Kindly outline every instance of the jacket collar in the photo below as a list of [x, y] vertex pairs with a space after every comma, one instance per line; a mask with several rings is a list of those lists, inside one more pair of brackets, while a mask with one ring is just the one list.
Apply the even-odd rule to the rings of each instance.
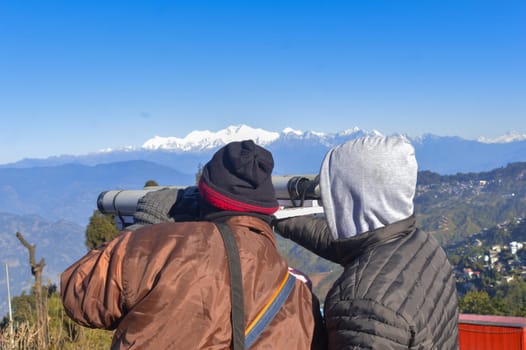
[[361, 255], [366, 251], [372, 249], [377, 246], [406, 236], [412, 233], [416, 230], [416, 219], [414, 214], [406, 219], [396, 222], [372, 231], [367, 232], [345, 239], [337, 240], [336, 250], [337, 258], [341, 265], [346, 265]]
[[271, 240], [272, 244], [277, 248], [277, 243], [269, 223], [270, 217], [266, 215], [250, 213], [245, 213], [241, 214], [238, 212], [221, 211], [205, 217], [207, 221], [216, 222], [224, 222], [234, 229], [235, 226], [244, 228], [256, 234], [260, 234]]

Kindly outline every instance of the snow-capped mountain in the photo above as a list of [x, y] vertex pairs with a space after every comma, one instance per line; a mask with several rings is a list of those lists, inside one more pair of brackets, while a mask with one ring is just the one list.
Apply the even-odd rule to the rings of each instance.
[[520, 134], [516, 132], [509, 132], [504, 135], [496, 138], [491, 138], [480, 137], [477, 141], [484, 143], [507, 143], [526, 140], [526, 135], [524, 134]]
[[[206, 151], [218, 148], [230, 142], [251, 139], [256, 143], [262, 146], [268, 146], [282, 139], [311, 140], [316, 140], [322, 144], [329, 146], [334, 145], [333, 141], [343, 137], [358, 136], [366, 133], [357, 127], [333, 134], [311, 131], [301, 131], [289, 127], [280, 132], [268, 131], [263, 129], [251, 127], [243, 124], [228, 127], [216, 132], [204, 130], [193, 131], [183, 138], [173, 137], [166, 137], [156, 136], [146, 141], [141, 148], [145, 150], [167, 150], [174, 151], [195, 152]], [[370, 134], [380, 134], [376, 130]]]
[[165, 150], [196, 151], [207, 150], [217, 148], [230, 142], [251, 139], [258, 144], [265, 146], [280, 138], [280, 134], [276, 132], [272, 132], [257, 128], [252, 128], [246, 125], [238, 125], [236, 126], [230, 126], [217, 132], [207, 131], [209, 130], [199, 131], [193, 131], [183, 138], [173, 137], [163, 137], [157, 136], [146, 141], [142, 146], [143, 149], [153, 150], [157, 150], [161, 149]]

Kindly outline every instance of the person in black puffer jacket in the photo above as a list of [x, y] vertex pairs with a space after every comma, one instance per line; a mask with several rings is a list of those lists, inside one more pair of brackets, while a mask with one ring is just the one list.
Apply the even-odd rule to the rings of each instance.
[[274, 228], [277, 233], [296, 242], [320, 256], [343, 266], [343, 273], [335, 282], [325, 298], [324, 313], [330, 350], [361, 349], [432, 349], [443, 350], [458, 349], [458, 314], [456, 289], [453, 271], [445, 253], [435, 238], [417, 228], [413, 201], [416, 189], [417, 165], [413, 146], [402, 136], [367, 136], [349, 141], [330, 150], [322, 163], [319, 180], [325, 217], [306, 216], [283, 219], [276, 222]]

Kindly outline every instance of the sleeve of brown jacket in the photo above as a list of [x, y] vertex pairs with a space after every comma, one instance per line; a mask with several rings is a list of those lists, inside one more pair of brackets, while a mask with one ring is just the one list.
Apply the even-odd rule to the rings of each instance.
[[125, 248], [130, 236], [131, 232], [124, 232], [118, 237], [99, 248], [91, 250], [86, 255], [63, 272], [61, 276], [61, 296], [66, 313], [73, 319], [83, 325], [91, 328], [114, 329], [123, 315], [124, 309], [122, 278], [122, 266]]

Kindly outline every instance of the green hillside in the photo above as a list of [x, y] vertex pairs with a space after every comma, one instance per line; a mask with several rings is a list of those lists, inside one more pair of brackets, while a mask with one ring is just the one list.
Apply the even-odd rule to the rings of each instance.
[[425, 171], [419, 173], [417, 191], [415, 199], [415, 209], [419, 226], [423, 229], [435, 235], [443, 245], [451, 241], [456, 241], [495, 225], [526, 216], [526, 163], [515, 163], [489, 172], [461, 174], [444, 176]]
[[[418, 176], [417, 193], [415, 199], [415, 210], [419, 227], [435, 236], [443, 246], [464, 242], [468, 238], [475, 234], [526, 216], [526, 163], [514, 163], [504, 167], [487, 172], [462, 174], [443, 176], [427, 171], [420, 172]], [[282, 252], [288, 259], [291, 266], [298, 268], [308, 274], [313, 281], [314, 290], [322, 302], [335, 277], [339, 276], [342, 267], [318, 257], [288, 240], [277, 238]]]

